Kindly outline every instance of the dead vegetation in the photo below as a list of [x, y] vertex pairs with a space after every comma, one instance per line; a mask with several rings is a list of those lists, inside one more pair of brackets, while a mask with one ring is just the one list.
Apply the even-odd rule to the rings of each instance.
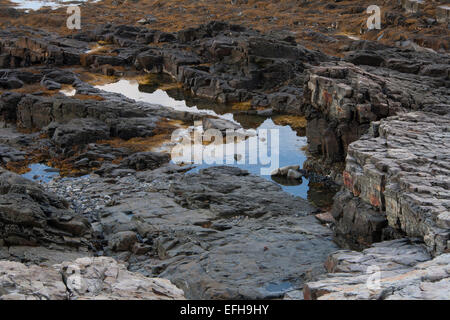
[[[377, 40], [390, 44], [399, 40], [413, 40], [420, 45], [438, 49], [449, 50], [449, 32], [445, 24], [427, 23], [426, 19], [434, 19], [437, 3], [428, 2], [420, 14], [409, 14], [400, 8], [397, 1], [385, 0], [346, 0], [338, 2], [326, 0], [311, 1], [287, 0], [257, 0], [239, 1], [234, 5], [228, 0], [182, 0], [163, 0], [131, 1], [105, 0], [97, 3], [81, 4], [82, 20], [82, 28], [91, 28], [100, 23], [135, 24], [146, 15], [151, 15], [157, 20], [147, 24], [148, 28], [172, 32], [216, 20], [245, 25], [265, 32], [290, 31], [300, 43], [310, 48], [318, 49], [331, 54], [339, 54], [339, 48], [348, 41], [342, 36], [337, 42], [319, 38], [318, 33], [333, 37], [338, 34], [348, 34], [364, 39]], [[67, 13], [64, 7], [52, 11], [46, 7], [41, 10], [17, 16], [12, 14], [0, 20], [0, 26], [4, 27], [10, 25], [21, 26], [25, 25], [63, 34], [77, 32], [66, 28]], [[382, 20], [382, 29], [367, 32], [366, 22], [369, 15], [365, 11], [369, 5], [377, 5], [381, 8]], [[5, 6], [11, 3], [7, 0], [0, 0], [0, 6]], [[105, 50], [99, 46], [100, 51]]]

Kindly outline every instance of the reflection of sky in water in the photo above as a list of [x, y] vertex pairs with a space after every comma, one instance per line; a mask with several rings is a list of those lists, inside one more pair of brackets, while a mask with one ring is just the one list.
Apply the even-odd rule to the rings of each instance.
[[[104, 85], [96, 86], [96, 88], [111, 92], [122, 94], [129, 98], [140, 101], [172, 107], [178, 110], [206, 112], [210, 114], [217, 115], [223, 118], [236, 121], [238, 117], [229, 112], [219, 115], [214, 111], [212, 105], [210, 110], [204, 109], [204, 106], [200, 109], [195, 106], [189, 107], [184, 100], [177, 100], [173, 98], [165, 91], [158, 89], [151, 93], [139, 91], [139, 85], [137, 81], [133, 80], [121, 80], [114, 83]], [[276, 125], [269, 117], [260, 124], [254, 127], [254, 129], [275, 129], [279, 130], [279, 167], [290, 165], [302, 165], [306, 158], [305, 153], [300, 149], [307, 144], [306, 137], [299, 137], [296, 132], [288, 126], [282, 126]], [[288, 192], [306, 199], [308, 191], [308, 180], [303, 177], [303, 183], [297, 184], [302, 180], [298, 180], [277, 179], [283, 189]], [[245, 161], [242, 165], [236, 161], [233, 153], [233, 164], [223, 163], [231, 166], [236, 166], [257, 175], [261, 175], [261, 167], [271, 167], [266, 164], [249, 164], [249, 148], [248, 139], [240, 144], [246, 144], [245, 151]], [[203, 168], [213, 166], [219, 164], [209, 164], [203, 163], [189, 172], [195, 172]], [[271, 148], [271, 138], [266, 141], [269, 151]], [[270, 175], [264, 175], [266, 179], [272, 180]], [[270, 152], [266, 155], [271, 157]]]
[[70, 88], [66, 88], [68, 89], [61, 89], [60, 92], [67, 96], [74, 96], [76, 93], [76, 89]]
[[[218, 114], [212, 110], [200, 110], [196, 107], [189, 107], [184, 100], [177, 100], [169, 96], [165, 90], [158, 89], [151, 93], [139, 91], [139, 86], [138, 81], [134, 80], [119, 80], [118, 82], [103, 85], [95, 86], [96, 88], [110, 92], [119, 93], [124, 95], [129, 98], [139, 101], [162, 105], [163, 106], [171, 107], [177, 110], [194, 112], [199, 111], [213, 115], [218, 116]], [[233, 120], [233, 114], [226, 114], [224, 115], [220, 115], [220, 117], [229, 120]]]
[[[239, 167], [257, 175], [261, 175], [261, 168], [269, 168], [271, 164], [261, 164], [258, 157], [258, 164], [250, 164], [249, 157], [250, 154], [257, 154], [263, 143], [267, 145], [267, 149], [263, 146], [263, 153], [270, 159], [278, 158], [279, 164], [272, 169], [289, 165], [302, 165], [306, 158], [304, 152], [300, 149], [307, 144], [306, 137], [298, 137], [296, 132], [288, 126], [280, 126], [275, 124], [269, 117], [256, 129], [276, 129], [279, 133], [279, 148], [274, 148], [275, 154], [271, 155], [272, 145], [271, 133], [268, 130], [268, 139], [264, 141], [258, 140], [258, 144], [252, 144], [248, 142], [251, 138], [236, 144], [236, 151], [241, 147], [245, 152], [245, 162], [243, 156], [240, 161], [236, 161], [233, 154], [229, 154], [228, 161], [231, 156], [232, 163], [224, 163], [222, 164]], [[285, 180], [281, 186], [284, 190], [307, 199], [308, 184], [308, 180], [303, 177], [303, 183], [296, 185], [285, 185]], [[214, 165], [214, 163], [208, 164], [204, 163], [196, 166], [191, 172], [196, 172], [201, 169], [216, 165], [221, 165], [220, 161]], [[291, 180], [292, 184], [298, 183], [302, 180]], [[271, 179], [270, 175], [263, 175], [267, 179]]]
[[53, 178], [59, 175], [58, 171], [50, 167], [43, 164], [37, 163], [33, 164], [32, 164], [28, 167], [32, 170], [22, 175], [23, 177], [37, 182], [41, 181], [46, 183], [50, 182]]
[[[53, 9], [63, 6], [75, 5], [82, 2], [86, 2], [89, 0], [76, 0], [78, 1], [70, 0], [43, 0], [39, 1], [29, 0], [11, 0], [12, 3], [17, 4], [15, 7], [19, 9], [25, 9], [38, 10], [43, 7], [50, 7]], [[90, 1], [93, 2], [99, 2], [97, 1]]]

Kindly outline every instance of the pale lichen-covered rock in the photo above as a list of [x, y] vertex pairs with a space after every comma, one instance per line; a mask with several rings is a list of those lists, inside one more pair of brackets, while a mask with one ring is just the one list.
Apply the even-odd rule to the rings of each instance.
[[424, 246], [411, 240], [402, 239], [379, 243], [361, 252], [341, 250], [330, 255], [325, 264], [329, 274], [318, 281], [307, 283], [304, 288], [304, 299], [336, 300], [353, 299], [387, 299], [391, 300], [404, 299], [450, 299], [450, 254], [443, 254], [431, 260], [430, 256]]
[[68, 299], [89, 300], [93, 299], [100, 300], [114, 300], [118, 299], [137, 300], [143, 300], [184, 299], [183, 291], [171, 284], [167, 279], [149, 278], [137, 273], [129, 272], [124, 264], [120, 263], [109, 257], [85, 257], [48, 267], [44, 267], [33, 265], [28, 267], [21, 263], [9, 261], [0, 261], [0, 300], [63, 300]]
[[[448, 213], [450, 208], [450, 172], [448, 166], [450, 158], [450, 135], [448, 131], [450, 116], [431, 113], [415, 112], [383, 119], [380, 123], [374, 123], [370, 134], [353, 143], [349, 147], [344, 174], [344, 185], [358, 200], [353, 200], [351, 195], [347, 192], [349, 199], [336, 203], [333, 213], [338, 222], [337, 229], [338, 237], [352, 231], [364, 238], [372, 231], [380, 231], [387, 225], [382, 221], [387, 219], [389, 226], [409, 236], [422, 238], [433, 255], [449, 251], [450, 227], [450, 218]], [[378, 224], [371, 226], [363, 221], [375, 221], [374, 218], [380, 220]], [[358, 210], [352, 210], [353, 201], [359, 201]], [[370, 212], [371, 219], [361, 219]], [[376, 241], [381, 239], [371, 239]]]

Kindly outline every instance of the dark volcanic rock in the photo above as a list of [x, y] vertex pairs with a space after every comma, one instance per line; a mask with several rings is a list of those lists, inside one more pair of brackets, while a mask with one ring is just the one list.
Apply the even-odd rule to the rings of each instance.
[[26, 246], [39, 247], [37, 246], [67, 248], [68, 251], [84, 248], [85, 253], [91, 245], [90, 240], [92, 231], [88, 220], [68, 209], [68, 203], [54, 194], [46, 192], [37, 184], [8, 171], [0, 169], [0, 236], [3, 246], [11, 247], [16, 246]]
[[130, 168], [141, 171], [142, 170], [150, 170], [155, 169], [159, 167], [163, 164], [169, 162], [170, 158], [168, 154], [153, 152], [139, 152], [133, 154], [126, 158], [120, 163], [121, 167], [123, 166], [127, 168]]
[[[120, 47], [107, 54], [95, 53], [85, 53], [88, 46], [86, 42], [67, 38], [59, 38], [41, 31], [30, 30], [29, 35], [24, 36], [14, 28], [0, 35], [0, 62], [3, 67], [15, 67], [43, 63], [55, 65], [114, 66], [129, 66], [134, 65], [149, 72], [166, 72], [185, 85], [183, 86], [196, 95], [227, 103], [253, 100], [254, 106], [266, 97], [268, 91], [276, 92], [283, 85], [303, 86], [304, 70], [310, 65], [314, 65], [324, 61], [337, 60], [316, 51], [309, 50], [295, 43], [292, 37], [276, 33], [265, 35], [253, 30], [220, 22], [212, 22], [207, 24], [181, 31], [176, 35], [143, 27], [109, 24], [84, 33], [77, 38], [95, 41], [101, 40], [113, 43]], [[288, 107], [279, 106], [285, 112], [300, 113], [301, 91], [277, 101], [287, 103]], [[52, 88], [57, 87], [48, 81], [59, 83], [71, 83], [72, 78], [52, 73], [44, 78], [43, 85]]]
[[[314, 210], [306, 201], [283, 192], [280, 187], [271, 182], [236, 168], [226, 167], [215, 167], [193, 174], [167, 173], [170, 166], [151, 171], [139, 172], [140, 183], [149, 183], [148, 192], [127, 191], [123, 189], [121, 197], [113, 205], [107, 206], [100, 212], [100, 221], [106, 237], [111, 237], [110, 248], [117, 247], [116, 233], [132, 230], [145, 243], [150, 243], [161, 261], [150, 266], [145, 259], [132, 260], [130, 268], [153, 276], [158, 275], [169, 279], [183, 289], [189, 298], [269, 298], [280, 297], [287, 291], [301, 288], [303, 281], [323, 272], [323, 262], [326, 256], [338, 248], [331, 240], [331, 231], [320, 225], [312, 214]], [[91, 179], [89, 187], [109, 192], [99, 179]]]
[[54, 123], [46, 127], [46, 131], [50, 133], [50, 137], [56, 144], [62, 148], [67, 148], [71, 146], [88, 144], [89, 143], [104, 139], [108, 139], [110, 136], [109, 128], [106, 124], [98, 120], [89, 118], [83, 119], [74, 119], [67, 123], [63, 124], [58, 124]]
[[73, 65], [80, 64], [80, 55], [84, 52], [89, 49], [88, 43], [72, 39], [56, 37], [56, 35], [24, 27], [28, 34], [24, 35], [23, 30], [18, 30], [14, 28], [0, 31], [0, 50], [2, 67], [9, 68], [25, 67], [35, 64]]

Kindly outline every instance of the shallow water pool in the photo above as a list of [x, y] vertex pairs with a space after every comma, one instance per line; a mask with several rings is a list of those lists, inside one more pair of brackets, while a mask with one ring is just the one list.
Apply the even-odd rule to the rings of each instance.
[[[146, 87], [141, 85], [135, 80], [127, 80], [123, 79], [113, 83], [95, 86], [96, 88], [110, 92], [122, 94], [127, 97], [135, 100], [170, 107], [179, 110], [194, 112], [205, 112], [240, 124], [243, 128], [256, 130], [265, 129], [277, 130], [279, 135], [279, 149], [275, 151], [279, 161], [276, 167], [281, 167], [289, 165], [299, 165], [301, 169], [307, 156], [303, 150], [307, 144], [306, 137], [300, 135], [288, 125], [276, 125], [271, 117], [264, 117], [239, 113], [230, 106], [216, 103], [193, 97], [180, 88], [167, 90]], [[262, 176], [279, 184], [285, 191], [308, 200], [321, 207], [327, 207], [331, 203], [331, 199], [336, 191], [318, 184], [310, 184], [309, 180], [305, 178], [297, 180], [270, 176], [270, 174], [261, 174], [261, 169], [269, 166], [262, 164], [250, 164], [249, 157], [252, 148], [247, 146], [241, 155], [232, 154], [235, 158], [228, 162], [226, 157], [221, 163], [206, 163], [198, 164], [190, 172], [196, 172], [201, 169], [216, 165], [226, 165], [235, 166], [247, 170], [251, 173]], [[270, 151], [272, 139], [267, 139], [266, 146]], [[247, 140], [241, 143], [249, 144]], [[270, 153], [269, 157], [274, 156]]]
[[33, 181], [47, 183], [54, 179], [55, 177], [59, 176], [59, 171], [44, 164], [39, 163], [35, 163], [30, 165], [29, 166], [30, 171], [24, 174], [22, 174], [22, 177], [26, 178]]

